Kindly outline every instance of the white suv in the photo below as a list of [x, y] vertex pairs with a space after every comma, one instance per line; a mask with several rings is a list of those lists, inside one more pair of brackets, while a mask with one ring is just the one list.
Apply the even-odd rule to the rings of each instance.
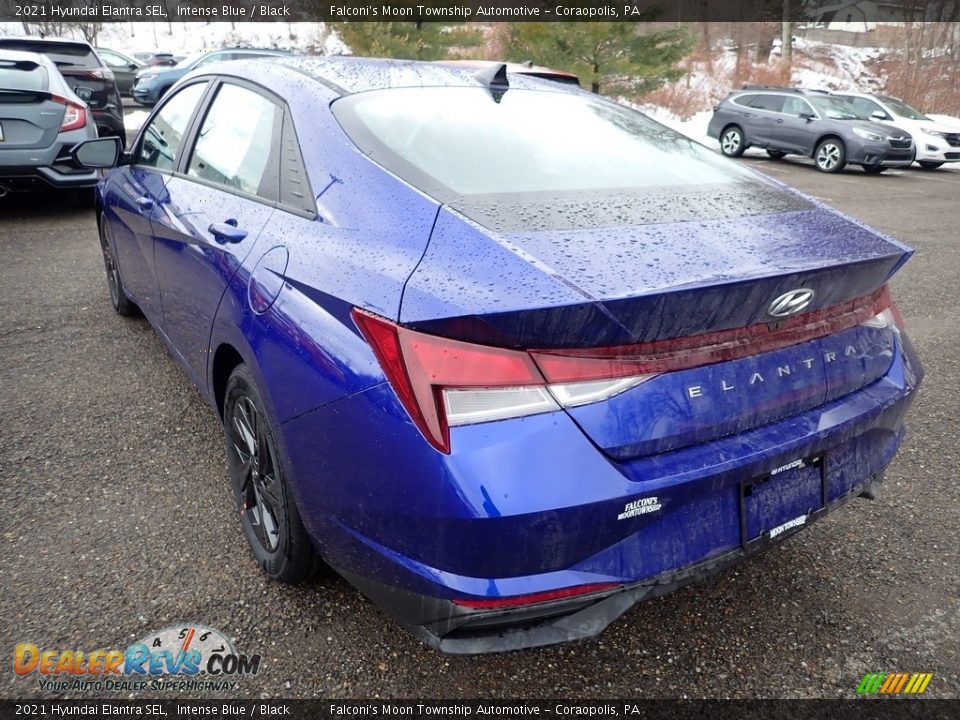
[[848, 98], [862, 115], [883, 123], [897, 126], [909, 132], [914, 137], [916, 148], [916, 161], [925, 169], [937, 169], [947, 162], [960, 162], [960, 130], [936, 121], [925, 115], [901, 100], [889, 96], [854, 93], [848, 93], [841, 96]]

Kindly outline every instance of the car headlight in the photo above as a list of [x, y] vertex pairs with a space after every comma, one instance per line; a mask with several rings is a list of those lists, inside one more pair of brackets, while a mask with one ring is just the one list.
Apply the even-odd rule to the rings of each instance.
[[859, 128], [853, 128], [853, 133], [859, 137], [868, 140], [875, 142], [883, 142], [883, 137], [877, 133], [871, 132], [867, 130]]
[[939, 131], [924, 130], [926, 135], [942, 139], [946, 137], [947, 133]]

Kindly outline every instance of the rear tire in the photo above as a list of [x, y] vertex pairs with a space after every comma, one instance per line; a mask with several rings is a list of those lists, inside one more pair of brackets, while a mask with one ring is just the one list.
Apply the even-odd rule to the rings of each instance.
[[883, 166], [870, 166], [864, 165], [863, 170], [868, 174], [877, 175], [883, 173], [887, 168]]
[[733, 125], [724, 129], [720, 137], [720, 144], [722, 153], [728, 157], [740, 157], [743, 153], [745, 149], [745, 141], [742, 130], [739, 126]]
[[115, 250], [105, 216], [101, 213], [99, 225], [99, 233], [111, 302], [117, 314], [127, 317], [139, 315], [139, 309], [129, 298], [125, 293], [119, 267], [116, 258]]
[[779, 150], [767, 149], [767, 153], [770, 158], [776, 160], [781, 159], [785, 157], [787, 153]]
[[940, 168], [944, 164], [943, 162], [927, 161], [918, 161], [921, 168], [925, 170], [934, 170]]
[[839, 138], [829, 137], [819, 143], [814, 153], [814, 158], [815, 164], [818, 170], [825, 173], [837, 173], [842, 171], [846, 164], [845, 155], [845, 148], [843, 143]]
[[244, 535], [257, 562], [268, 577], [284, 582], [297, 582], [316, 576], [323, 565], [302, 522], [295, 500], [290, 490], [275, 441], [275, 434], [265, 410], [261, 395], [247, 366], [241, 363], [234, 370], [226, 385], [223, 412], [228, 469]]

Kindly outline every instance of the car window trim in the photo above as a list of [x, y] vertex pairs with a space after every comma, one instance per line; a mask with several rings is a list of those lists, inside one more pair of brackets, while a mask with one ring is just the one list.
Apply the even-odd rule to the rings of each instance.
[[143, 124], [130, 150], [130, 157], [135, 159], [139, 158], [142, 143], [146, 130], [160, 111], [179, 93], [189, 87], [202, 83], [206, 83], [207, 87], [196, 106], [186, 126], [183, 137], [175, 155], [172, 169], [162, 169], [154, 166], [146, 165], [136, 162], [131, 162], [131, 167], [143, 169], [165, 175], [173, 176], [181, 158], [182, 153], [195, 123], [199, 111], [207, 105], [209, 99], [211, 86], [210, 79], [205, 77], [195, 79], [177, 88], [177, 92], [166, 96], [154, 109]]
[[[294, 214], [312, 220], [318, 219], [317, 211], [311, 212], [281, 201], [279, 178], [281, 151], [281, 137], [284, 118], [290, 112], [286, 102], [270, 89], [245, 79], [223, 75], [211, 75], [198, 77], [197, 80], [209, 80], [210, 86], [188, 126], [177, 158], [171, 176], [193, 182], [270, 207]], [[242, 87], [263, 97], [278, 107], [281, 133], [276, 133], [272, 139], [271, 154], [276, 157], [278, 165], [278, 198], [274, 200], [191, 175], [187, 173], [189, 160], [195, 148], [196, 140], [203, 122], [220, 88], [223, 84], [230, 84]], [[189, 148], [189, 153], [182, 153], [184, 148]]]

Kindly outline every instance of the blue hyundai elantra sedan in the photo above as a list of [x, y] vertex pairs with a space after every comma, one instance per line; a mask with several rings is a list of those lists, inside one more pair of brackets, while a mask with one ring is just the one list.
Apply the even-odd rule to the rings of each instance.
[[871, 497], [904, 435], [904, 416], [923, 375], [887, 286], [912, 250], [795, 191], [720, 156], [636, 112], [572, 87], [506, 72], [357, 58], [284, 58], [206, 67], [184, 78], [151, 114], [128, 154], [100, 139], [74, 151], [89, 164], [118, 165], [98, 187], [98, 223], [112, 305], [122, 315], [142, 312], [223, 420], [229, 473], [244, 535], [267, 576], [297, 582], [330, 565], [429, 645], [458, 654], [546, 645], [597, 634], [634, 604], [722, 570], [792, 535], [857, 495]]

